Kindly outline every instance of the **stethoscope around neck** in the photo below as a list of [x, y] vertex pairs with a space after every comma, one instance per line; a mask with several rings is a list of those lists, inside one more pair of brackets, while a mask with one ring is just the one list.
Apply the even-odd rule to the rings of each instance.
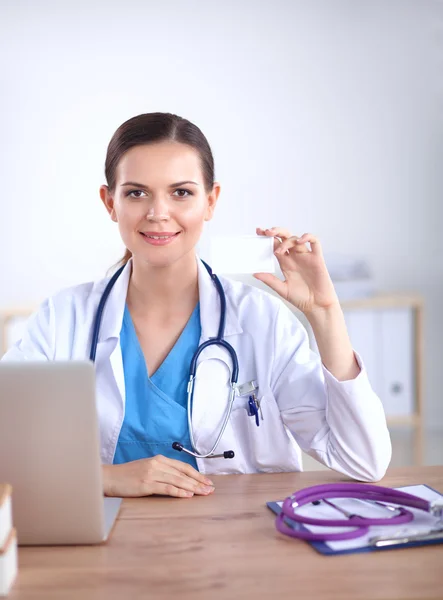
[[[214, 454], [224, 433], [230, 417], [235, 397], [239, 371], [237, 354], [232, 346], [223, 339], [224, 335], [226, 315], [226, 297], [220, 281], [208, 264], [202, 261], [217, 289], [220, 301], [220, 318], [217, 336], [206, 341], [198, 347], [192, 358], [190, 366], [190, 374], [187, 389], [187, 413], [189, 434], [192, 450], [187, 449], [180, 443], [176, 441], [172, 443], [173, 450], [182, 451], [197, 458], [234, 458], [234, 451], [229, 450], [219, 454]], [[231, 374], [229, 400], [224, 419], [219, 433], [213, 446], [209, 452], [205, 454], [197, 453], [192, 424], [192, 409], [198, 359], [201, 353], [210, 346], [220, 346], [226, 349], [232, 359], [232, 370]], [[104, 309], [109, 295], [115, 283], [126, 265], [122, 265], [114, 274], [109, 281], [103, 293], [98, 306], [93, 327], [90, 354], [90, 361], [95, 362], [98, 340]]]

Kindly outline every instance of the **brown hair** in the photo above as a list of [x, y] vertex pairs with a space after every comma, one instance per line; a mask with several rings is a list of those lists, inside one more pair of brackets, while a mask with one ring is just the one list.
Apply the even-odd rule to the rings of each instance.
[[[214, 162], [212, 152], [207, 139], [199, 128], [188, 120], [173, 114], [156, 112], [138, 115], [124, 122], [115, 132], [108, 146], [105, 164], [105, 174], [108, 187], [111, 193], [115, 191], [117, 167], [123, 155], [130, 149], [135, 146], [170, 140], [185, 144], [195, 149], [200, 155], [204, 181], [206, 190], [211, 192], [214, 182]], [[133, 255], [127, 248], [124, 256], [117, 265], [125, 265]]]

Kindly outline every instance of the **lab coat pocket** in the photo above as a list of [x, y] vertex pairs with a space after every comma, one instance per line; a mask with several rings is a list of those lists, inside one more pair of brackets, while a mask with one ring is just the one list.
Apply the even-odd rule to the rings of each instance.
[[271, 391], [257, 396], [260, 402], [259, 417], [259, 425], [257, 426], [255, 416], [249, 416], [246, 403], [243, 409], [233, 411], [231, 418], [235, 441], [235, 447], [240, 448], [244, 458], [249, 465], [247, 472], [255, 471], [264, 472], [281, 472], [294, 470], [294, 466], [299, 450], [283, 423], [278, 406]]

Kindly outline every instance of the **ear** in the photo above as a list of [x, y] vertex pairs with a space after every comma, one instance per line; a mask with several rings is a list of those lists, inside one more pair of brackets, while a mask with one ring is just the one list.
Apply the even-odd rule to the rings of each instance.
[[103, 203], [106, 209], [110, 215], [112, 220], [117, 223], [117, 216], [114, 207], [114, 200], [110, 193], [107, 185], [102, 185], [100, 188], [100, 196]]
[[216, 205], [221, 189], [220, 184], [215, 181], [213, 188], [211, 192], [208, 196], [208, 203], [205, 215], [205, 221], [209, 221], [212, 219]]

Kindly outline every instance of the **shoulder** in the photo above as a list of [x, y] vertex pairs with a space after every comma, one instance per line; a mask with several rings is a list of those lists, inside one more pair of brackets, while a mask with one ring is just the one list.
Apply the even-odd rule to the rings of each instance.
[[97, 306], [110, 277], [94, 281], [90, 281], [61, 289], [51, 296], [47, 298], [43, 305], [51, 307], [57, 314], [66, 314], [67, 311], [72, 312], [84, 311]]

